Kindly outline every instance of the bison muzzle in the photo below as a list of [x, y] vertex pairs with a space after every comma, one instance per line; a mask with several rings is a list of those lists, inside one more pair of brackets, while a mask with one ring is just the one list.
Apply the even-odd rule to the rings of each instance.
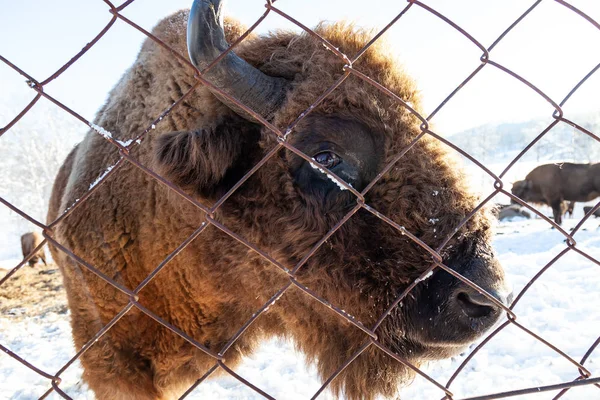
[[[350, 76], [294, 127], [285, 140], [312, 160], [281, 147], [280, 139], [226, 96], [233, 96], [278, 127], [286, 127], [344, 74], [344, 62], [307, 33], [277, 32], [263, 37], [249, 36], [203, 76], [214, 86], [201, 86], [174, 108], [130, 155], [205, 205], [214, 204], [266, 155], [280, 148], [219, 206], [204, 231], [165, 264], [161, 262], [208, 220], [203, 211], [127, 162], [55, 228], [52, 237], [121, 286], [137, 291], [139, 304], [216, 353], [223, 351], [223, 362], [231, 368], [268, 336], [291, 338], [326, 380], [369, 339], [362, 331], [293, 285], [228, 348], [226, 344], [268, 300], [291, 280], [289, 275], [218, 227], [223, 226], [290, 270], [358, 203], [349, 186], [361, 192], [420, 133], [419, 120], [404, 107], [363, 80]], [[400, 294], [432, 265], [431, 254], [370, 211], [375, 209], [434, 249], [451, 237], [441, 252], [444, 263], [491, 294], [489, 298], [440, 268], [419, 283], [376, 329], [379, 343], [415, 365], [456, 354], [496, 323], [502, 312], [499, 304], [508, 302], [503, 271], [491, 247], [491, 213], [484, 207], [462, 226], [461, 221], [480, 203], [439, 143], [426, 134], [365, 192], [365, 205], [355, 212], [294, 274], [294, 280], [369, 327], [374, 325]], [[99, 399], [169, 399], [179, 395], [216, 363], [214, 359], [133, 306], [81, 356], [85, 379]], [[195, 84], [194, 71], [152, 40], [146, 40], [134, 65], [125, 73], [94, 120], [116, 140], [129, 141]], [[244, 31], [235, 21], [223, 20], [220, 1], [196, 1], [190, 13], [181, 11], [161, 21], [152, 33], [180, 54], [188, 50], [191, 60], [201, 71]], [[53, 246], [52, 253], [62, 272], [71, 312], [74, 341], [79, 350], [129, 303], [130, 298]], [[119, 156], [113, 145], [92, 130], [70, 154], [56, 177], [48, 218], [51, 222], [80, 198]], [[346, 368], [329, 386], [334, 393], [350, 399], [371, 399], [379, 395], [394, 396], [400, 384], [409, 383], [413, 372], [372, 345]], [[420, 110], [416, 87], [378, 43], [363, 54], [354, 66]], [[346, 54], [357, 54], [372, 36], [342, 23], [320, 25], [315, 31]], [[165, 265], [150, 281], [143, 281], [158, 265]], [[327, 169], [345, 181], [346, 187], [327, 174]]]

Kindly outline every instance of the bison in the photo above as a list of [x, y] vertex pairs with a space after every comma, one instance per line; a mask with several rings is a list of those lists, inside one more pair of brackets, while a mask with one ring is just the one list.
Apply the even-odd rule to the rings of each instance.
[[[44, 238], [40, 233], [36, 232], [29, 232], [21, 235], [21, 245], [23, 257], [25, 258], [31, 254], [34, 250], [37, 247], [43, 242]], [[43, 246], [30, 258], [28, 262], [30, 267], [33, 267], [40, 259], [44, 265], [47, 265], [45, 253]]]
[[[591, 206], [583, 206], [584, 214], [588, 215], [587, 214], [595, 207]], [[596, 209], [592, 215], [597, 218], [600, 217], [600, 209]]]
[[600, 164], [586, 164], [562, 163], [560, 164], [547, 164], [536, 167], [528, 174], [524, 180], [514, 182], [511, 190], [514, 195], [527, 202], [544, 204], [552, 207], [554, 221], [560, 225], [566, 206], [565, 201], [578, 202], [585, 202], [593, 200], [600, 195]]
[[[370, 328], [407, 287], [432, 266], [431, 254], [375, 215], [384, 215], [434, 249], [451, 237], [441, 252], [444, 263], [488, 292], [489, 298], [440, 268], [416, 286], [376, 329], [379, 343], [415, 365], [456, 354], [496, 323], [509, 299], [502, 268], [490, 245], [493, 217], [484, 207], [463, 225], [459, 224], [480, 202], [438, 141], [425, 135], [387, 171], [381, 170], [420, 134], [419, 121], [407, 109], [366, 81], [351, 76], [325, 98], [282, 139], [222, 94], [232, 95], [283, 130], [344, 74], [344, 62], [312, 35], [284, 32], [248, 37], [204, 76], [215, 86], [200, 86], [161, 121], [143, 142], [130, 150], [130, 156], [179, 187], [195, 201], [212, 206], [283, 140], [309, 156], [308, 160], [282, 147], [225, 200], [213, 215], [206, 214], [131, 163], [126, 163], [54, 228], [52, 238], [123, 287], [136, 290], [137, 302], [81, 356], [85, 380], [99, 399], [170, 399], [178, 396], [215, 364], [216, 360], [140, 311], [142, 306], [215, 353], [222, 352], [224, 366], [233, 367], [267, 337], [291, 338], [325, 380], [346, 362], [368, 339], [365, 333], [301, 290], [304, 286]], [[95, 129], [126, 143], [197, 83], [195, 71], [153, 40], [146, 40], [133, 66], [126, 72], [94, 119]], [[191, 60], [201, 71], [244, 31], [233, 19], [224, 22], [220, 0], [197, 1], [190, 12], [181, 11], [163, 20], [153, 29], [154, 36], [179, 53], [189, 52]], [[64, 277], [76, 347], [80, 349], [128, 304], [132, 299], [52, 245], [52, 253]], [[47, 221], [53, 221], [74, 203], [120, 158], [114, 146], [93, 130], [71, 151], [56, 177]], [[372, 345], [346, 368], [329, 386], [334, 393], [352, 399], [371, 399], [379, 395], [391, 396], [413, 376], [412, 370]], [[418, 90], [380, 43], [365, 52], [355, 66], [419, 110]], [[290, 274], [272, 263], [291, 269], [358, 203], [349, 186], [361, 192], [381, 173], [365, 195], [365, 204], [319, 247], [293, 275], [294, 284], [230, 346], [226, 344], [275, 293], [290, 282]], [[318, 25], [316, 32], [345, 54], [357, 54], [372, 36], [343, 23]], [[143, 281], [173, 251], [176, 255], [150, 281]], [[174, 251], [208, 220], [210, 224], [182, 250]], [[262, 250], [273, 262], [231, 237], [235, 234]], [[348, 186], [341, 185], [324, 168], [344, 180]]]
[[494, 213], [500, 221], [517, 217], [524, 218], [528, 219], [531, 218], [531, 214], [521, 206], [517, 204], [512, 204], [508, 205], [497, 205], [493, 211]]

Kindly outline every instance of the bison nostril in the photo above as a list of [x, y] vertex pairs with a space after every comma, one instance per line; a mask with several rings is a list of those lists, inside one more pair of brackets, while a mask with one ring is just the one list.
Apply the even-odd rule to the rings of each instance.
[[466, 315], [472, 318], [482, 318], [490, 316], [497, 308], [494, 302], [482, 294], [475, 292], [470, 292], [462, 291], [457, 294], [456, 300], [459, 305]]

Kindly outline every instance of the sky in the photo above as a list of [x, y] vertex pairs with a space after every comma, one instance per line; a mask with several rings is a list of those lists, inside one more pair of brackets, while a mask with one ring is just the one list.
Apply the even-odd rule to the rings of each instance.
[[[567, 8], [551, 0], [544, 1], [531, 13], [490, 52], [490, 59], [514, 71], [535, 85], [557, 103], [591, 70], [600, 63], [600, 30]], [[54, 73], [93, 38], [111, 19], [108, 7], [102, 0], [0, 0], [0, 54], [40, 81]], [[425, 116], [429, 115], [480, 63], [481, 50], [441, 19], [416, 4], [384, 36], [390, 53], [416, 81], [422, 95]], [[545, 117], [550, 121], [554, 108], [531, 89], [497, 68], [488, 65], [432, 118], [434, 131], [446, 135], [489, 123], [516, 122]], [[46, 87], [47, 92], [90, 120], [125, 70], [133, 63], [145, 36], [118, 19], [109, 31], [94, 47], [57, 79]], [[455, 22], [487, 48], [519, 16], [533, 4], [534, 0], [424, 0], [423, 3]], [[321, 21], [349, 20], [364, 28], [381, 29], [408, 4], [403, 0], [376, 0], [369, 2], [353, 0], [278, 0], [275, 5], [311, 28]], [[13, 113], [20, 111], [34, 95], [19, 74], [0, 62], [0, 107], [11, 112], [0, 112], [0, 126], [6, 124]], [[163, 16], [191, 5], [191, 0], [136, 0], [122, 11], [124, 15], [149, 31]], [[564, 106], [566, 116], [599, 111], [600, 71], [588, 80]], [[251, 26], [264, 12], [265, 0], [228, 0], [225, 13]], [[257, 29], [257, 34], [279, 29], [299, 29], [274, 12]], [[600, 0], [571, 0], [569, 2], [600, 22]]]

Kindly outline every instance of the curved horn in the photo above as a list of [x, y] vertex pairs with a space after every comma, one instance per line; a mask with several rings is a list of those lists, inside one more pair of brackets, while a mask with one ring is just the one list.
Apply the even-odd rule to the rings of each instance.
[[[288, 83], [285, 79], [268, 76], [246, 62], [231, 51], [212, 68], [203, 75], [204, 78], [224, 92], [232, 96], [268, 120], [272, 119], [276, 110], [280, 107], [285, 98]], [[191, 62], [200, 70], [205, 69], [212, 61], [229, 48], [224, 36], [222, 8], [223, 0], [194, 0], [188, 20], [187, 35], [188, 52]], [[228, 99], [209, 87], [212, 93], [231, 109], [246, 119], [254, 120], [251, 116]]]

